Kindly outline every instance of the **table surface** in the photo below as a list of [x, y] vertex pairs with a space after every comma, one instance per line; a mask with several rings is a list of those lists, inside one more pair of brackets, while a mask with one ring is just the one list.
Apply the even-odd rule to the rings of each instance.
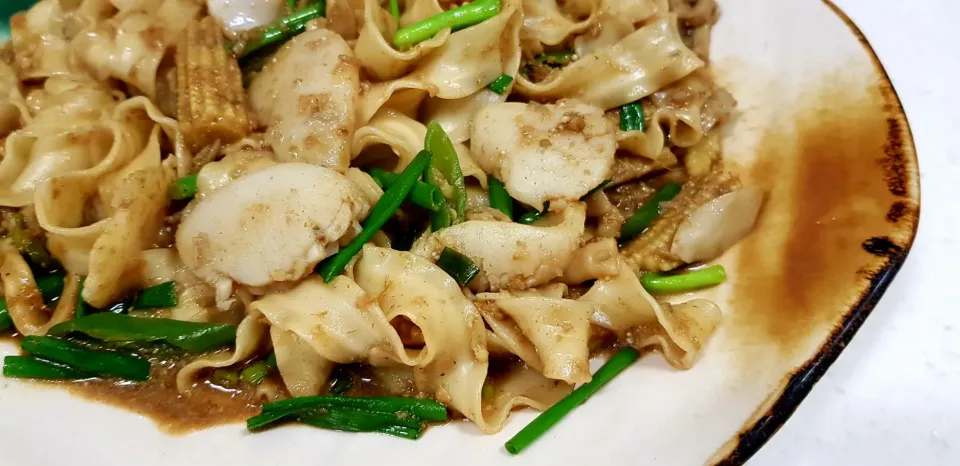
[[960, 5], [956, 0], [834, 0], [864, 32], [881, 59], [906, 110], [919, 156], [922, 199], [919, 232], [907, 261], [881, 301], [850, 344], [786, 424], [752, 460], [750, 466], [841, 465], [960, 465], [960, 290], [953, 267], [960, 256], [960, 198], [960, 112], [960, 95], [954, 90], [960, 80]]

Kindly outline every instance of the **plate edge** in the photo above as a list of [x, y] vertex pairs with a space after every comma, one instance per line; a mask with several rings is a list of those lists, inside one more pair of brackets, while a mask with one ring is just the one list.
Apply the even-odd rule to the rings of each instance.
[[[836, 329], [831, 334], [817, 352], [790, 376], [786, 380], [777, 398], [771, 403], [767, 401], [764, 413], [721, 448], [711, 461], [714, 466], [741, 466], [772, 438], [792, 415], [850, 342], [884, 294], [904, 263], [915, 241], [921, 212], [919, 177], [919, 163], [911, 127], [901, 101], [886, 70], [872, 46], [860, 29], [845, 12], [830, 0], [821, 1], [844, 22], [869, 54], [883, 86], [887, 88], [886, 99], [894, 107], [890, 113], [903, 122], [905, 150], [911, 156], [908, 163], [912, 162], [915, 177], [904, 197], [916, 203], [916, 213], [909, 228], [909, 239], [903, 247], [890, 243], [886, 249], [875, 253], [886, 257], [886, 263], [878, 270], [871, 273], [869, 284]], [[868, 243], [878, 238], [870, 238], [863, 243], [864, 248], [869, 250]], [[722, 455], [721, 460], [714, 459]]]

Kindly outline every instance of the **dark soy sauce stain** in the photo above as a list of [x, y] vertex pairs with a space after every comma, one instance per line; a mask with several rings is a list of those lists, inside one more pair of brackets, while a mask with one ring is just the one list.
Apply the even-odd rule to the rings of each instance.
[[[902, 129], [884, 113], [884, 90], [874, 86], [866, 87], [861, 79], [847, 79], [842, 73], [823, 80], [823, 87], [815, 89], [790, 108], [793, 125], [770, 125], [761, 139], [757, 155], [759, 161], [750, 169], [749, 178], [761, 183], [769, 194], [756, 232], [744, 241], [739, 257], [732, 305], [737, 308], [730, 327], [749, 343], [772, 342], [785, 353], [810, 351], [803, 343], [817, 329], [833, 327], [865, 284], [857, 269], [874, 269], [876, 260], [861, 247], [865, 239], [884, 235], [889, 229], [888, 210], [907, 187], [901, 140]], [[878, 161], [878, 153], [886, 156]]]

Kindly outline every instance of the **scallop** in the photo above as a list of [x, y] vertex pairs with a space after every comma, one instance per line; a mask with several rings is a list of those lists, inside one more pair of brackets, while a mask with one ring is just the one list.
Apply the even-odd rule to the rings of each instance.
[[471, 147], [476, 160], [483, 170], [501, 180], [512, 197], [541, 211], [545, 202], [556, 200], [578, 200], [610, 175], [616, 148], [615, 129], [612, 123], [605, 119], [600, 108], [573, 101], [562, 101], [557, 104], [544, 105], [536, 103], [502, 103], [489, 105], [478, 111], [472, 125]]
[[176, 234], [176, 245], [183, 262], [205, 281], [218, 287], [217, 300], [221, 302], [229, 298], [232, 282], [254, 287], [264, 286], [272, 283], [297, 280], [312, 271], [315, 265], [338, 250], [341, 238], [359, 228], [358, 221], [366, 216], [370, 208], [361, 191], [343, 175], [323, 167], [302, 163], [285, 163], [271, 166], [247, 174], [212, 192], [197, 202], [183, 219]]
[[347, 170], [351, 156], [350, 143], [356, 124], [357, 103], [360, 89], [359, 68], [356, 64], [353, 52], [347, 43], [336, 33], [321, 28], [307, 31], [295, 37], [281, 48], [252, 82], [249, 91], [250, 101], [256, 117], [260, 124], [267, 127], [267, 139], [280, 161], [291, 162], [304, 162], [327, 167], [343, 173]]
[[482, 278], [488, 283], [491, 290], [521, 290], [545, 284], [562, 275], [570, 264], [584, 234], [585, 206], [581, 203], [573, 203], [560, 212], [554, 213], [542, 222], [557, 222], [551, 226], [530, 225], [492, 220], [471, 220], [443, 229], [419, 239], [412, 248], [412, 252], [435, 260], [444, 248], [449, 248], [467, 256], [480, 267]]

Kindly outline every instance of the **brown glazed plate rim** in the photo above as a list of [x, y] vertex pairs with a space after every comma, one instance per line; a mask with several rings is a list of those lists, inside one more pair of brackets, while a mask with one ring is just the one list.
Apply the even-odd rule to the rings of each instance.
[[[881, 259], [881, 265], [869, 274], [868, 284], [861, 291], [857, 300], [844, 315], [840, 322], [815, 354], [785, 379], [777, 396], [769, 398], [762, 413], [754, 416], [724, 448], [728, 452], [713, 464], [727, 466], [744, 464], [766, 444], [779, 430], [795, 411], [851, 341], [878, 303], [904, 263], [914, 242], [919, 223], [920, 201], [920, 188], [918, 183], [906, 183], [904, 197], [915, 202], [917, 215], [912, 217], [912, 223], [905, 226], [909, 231], [909, 241], [900, 246], [887, 237], [869, 238], [860, 245], [863, 249]], [[888, 156], [888, 162], [899, 165], [894, 170], [915, 175], [919, 173], [919, 164], [911, 130], [901, 102], [882, 63], [868, 40], [848, 15], [830, 0], [822, 0], [827, 7], [838, 16], [856, 37], [870, 57], [882, 86], [890, 92], [884, 92], [886, 101], [892, 108], [890, 113], [902, 126], [902, 135], [888, 135], [889, 138], [899, 137], [898, 143], [893, 145], [898, 153]]]

